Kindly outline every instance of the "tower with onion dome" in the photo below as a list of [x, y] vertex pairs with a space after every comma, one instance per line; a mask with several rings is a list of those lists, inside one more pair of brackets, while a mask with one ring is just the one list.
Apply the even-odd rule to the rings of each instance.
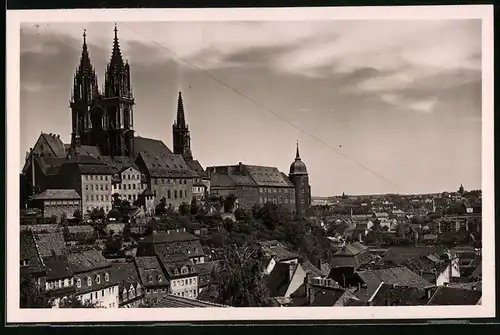
[[299, 149], [299, 144], [297, 143], [296, 153], [296, 157], [294, 162], [290, 166], [289, 177], [290, 181], [294, 184], [295, 188], [295, 209], [296, 217], [300, 218], [304, 217], [306, 210], [310, 207], [311, 203], [311, 189], [309, 183], [309, 178], [306, 165], [302, 160], [300, 156]]

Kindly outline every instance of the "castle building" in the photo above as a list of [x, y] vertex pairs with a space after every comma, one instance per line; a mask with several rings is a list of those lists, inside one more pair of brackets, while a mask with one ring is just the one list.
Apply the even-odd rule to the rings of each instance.
[[295, 193], [296, 215], [299, 217], [304, 217], [306, 210], [311, 206], [311, 188], [309, 184], [309, 179], [306, 165], [301, 159], [299, 152], [299, 146], [297, 142], [296, 156], [295, 161], [290, 165], [289, 178], [293, 184], [295, 188]]
[[287, 205], [292, 210], [295, 199], [294, 186], [287, 176], [274, 167], [247, 165], [240, 163], [238, 165], [228, 166], [216, 166], [207, 168], [211, 181], [210, 195], [225, 196], [234, 195], [238, 198], [239, 206], [248, 209], [258, 204], [262, 205], [268, 202]]
[[311, 202], [311, 194], [307, 170], [305, 163], [300, 159], [298, 144], [297, 148], [295, 161], [291, 164], [289, 175], [284, 174], [274, 167], [246, 165], [241, 163], [233, 166], [217, 166], [206, 168], [211, 178], [210, 194], [225, 197], [229, 195], [235, 195], [238, 199], [239, 205], [243, 208], [250, 208], [256, 205], [262, 205], [269, 202], [283, 205], [295, 211], [300, 218], [310, 206]]

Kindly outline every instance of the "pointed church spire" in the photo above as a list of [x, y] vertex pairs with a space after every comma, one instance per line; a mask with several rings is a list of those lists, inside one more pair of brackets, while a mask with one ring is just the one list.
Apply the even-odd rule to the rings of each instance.
[[299, 152], [299, 141], [297, 141], [296, 148], [296, 156], [295, 160], [301, 160]]
[[177, 126], [181, 128], [182, 128], [186, 127], [185, 118], [184, 108], [183, 103], [182, 93], [180, 90], [178, 93], [178, 97], [177, 116]]
[[83, 36], [82, 55], [81, 53], [80, 65], [78, 70], [82, 71], [83, 70], [90, 70], [91, 73], [93, 71], [89, 56], [87, 43], [86, 38], [86, 29], [84, 29]]
[[117, 26], [115, 22], [114, 33], [113, 47], [110, 64], [112, 67], [113, 65], [118, 66], [123, 66], [124, 64], [119, 44], [118, 33]]

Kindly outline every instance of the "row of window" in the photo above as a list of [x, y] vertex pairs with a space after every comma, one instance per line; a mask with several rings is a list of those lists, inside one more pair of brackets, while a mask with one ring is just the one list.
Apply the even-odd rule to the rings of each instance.
[[[92, 300], [96, 299], [95, 300], [99, 299], [99, 293], [101, 293], [101, 298], [103, 298], [105, 294], [105, 289], [100, 290], [102, 291], [98, 291], [92, 292], [90, 294], [90, 299]], [[109, 294], [111, 295], [112, 294], [115, 292], [115, 287], [111, 287], [107, 289]]]
[[71, 278], [67, 278], [63, 280], [50, 281], [46, 282], [46, 289], [49, 290], [53, 290], [66, 287], [71, 287], [73, 284], [73, 279]]
[[259, 188], [259, 192], [262, 193], [266, 192], [269, 193], [293, 193], [294, 189], [292, 188], [286, 188], [288, 189], [282, 188]]
[[178, 296], [193, 298], [194, 298], [198, 295], [196, 295], [196, 290], [187, 290], [189, 291], [175, 292], [174, 291], [173, 295]]
[[266, 198], [261, 196], [260, 199], [260, 203], [263, 204], [270, 202], [275, 204], [284, 203], [294, 203], [295, 201], [295, 199], [291, 198], [292, 199], [284, 198]]
[[111, 197], [108, 195], [90, 195], [86, 195], [85, 199], [87, 200], [85, 201], [110, 201]]
[[163, 184], [167, 183], [168, 184], [176, 184], [178, 180], [178, 184], [182, 184], [186, 185], [187, 183], [187, 179], [171, 179], [158, 178], [154, 178], [154, 184], [156, 185], [160, 183]]
[[49, 200], [44, 202], [45, 206], [66, 206], [79, 205], [80, 201], [78, 200]]
[[109, 184], [98, 184], [96, 185], [90, 184], [86, 185], [85, 186], [85, 190], [96, 191], [98, 191], [100, 189], [102, 191], [106, 190], [107, 192], [109, 189]]
[[[101, 283], [101, 279], [100, 275], [96, 275], [95, 278], [96, 283], [99, 284]], [[91, 277], [87, 277], [87, 286], [92, 286], [92, 279]], [[81, 280], [79, 277], [77, 280], [77, 288], [81, 288], [82, 284]], [[107, 273], [105, 273], [104, 277], [104, 281], [107, 282], [109, 282], [109, 274]]]
[[147, 294], [156, 293], [160, 292], [165, 293], [167, 292], [166, 288], [162, 288], [160, 289], [146, 289], [146, 292]]
[[172, 285], [173, 287], [177, 286], [194, 285], [196, 284], [196, 277], [194, 278], [176, 280], [172, 280]]
[[[123, 190], [129, 189], [127, 190], [136, 189], [143, 189], [145, 188], [145, 184], [135, 183], [131, 184], [123, 184]], [[122, 189], [122, 184], [114, 184], [113, 187], [113, 189]]]
[[85, 180], [96, 180], [107, 181], [110, 176], [106, 175], [85, 175]]
[[123, 179], [130, 180], [140, 180], [141, 178], [140, 174], [125, 174], [124, 176], [123, 174]]
[[188, 191], [186, 190], [173, 190], [173, 193], [172, 190], [167, 190], [167, 199], [176, 199], [181, 198], [179, 199], [187, 198], [188, 196]]
[[204, 192], [204, 188], [202, 187], [195, 187], [194, 186], [193, 191], [197, 193], [202, 193]]
[[128, 292], [126, 291], [128, 290], [124, 289], [122, 295], [122, 300], [125, 301], [129, 299], [132, 299], [136, 297], [136, 293], [138, 297], [139, 296], [140, 296], [142, 292], [140, 286], [139, 288], [138, 286], [136, 291], [133, 286], [132, 286]]

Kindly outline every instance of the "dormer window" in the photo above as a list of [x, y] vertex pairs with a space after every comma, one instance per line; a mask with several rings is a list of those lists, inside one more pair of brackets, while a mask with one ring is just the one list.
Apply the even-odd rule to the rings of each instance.
[[105, 277], [103, 278], [105, 278], [105, 282], [109, 282], [109, 274], [107, 273], [105, 273]]
[[96, 283], [99, 284], [100, 284], [101, 280], [100, 281], [100, 277], [98, 274], [96, 277]]
[[77, 282], [76, 284], [77, 288], [81, 288], [81, 279], [79, 278], [78, 277]]
[[90, 286], [92, 285], [92, 280], [89, 276], [87, 279], [87, 285]]
[[175, 275], [178, 275], [179, 273], [178, 269], [175, 269], [174, 272]]
[[151, 283], [152, 283], [153, 279], [153, 277], [152, 276], [148, 276], [148, 282]]
[[162, 282], [162, 276], [160, 275], [157, 276], [157, 281], [160, 282]]
[[191, 267], [191, 272], [194, 273], [195, 271], [194, 267]]

